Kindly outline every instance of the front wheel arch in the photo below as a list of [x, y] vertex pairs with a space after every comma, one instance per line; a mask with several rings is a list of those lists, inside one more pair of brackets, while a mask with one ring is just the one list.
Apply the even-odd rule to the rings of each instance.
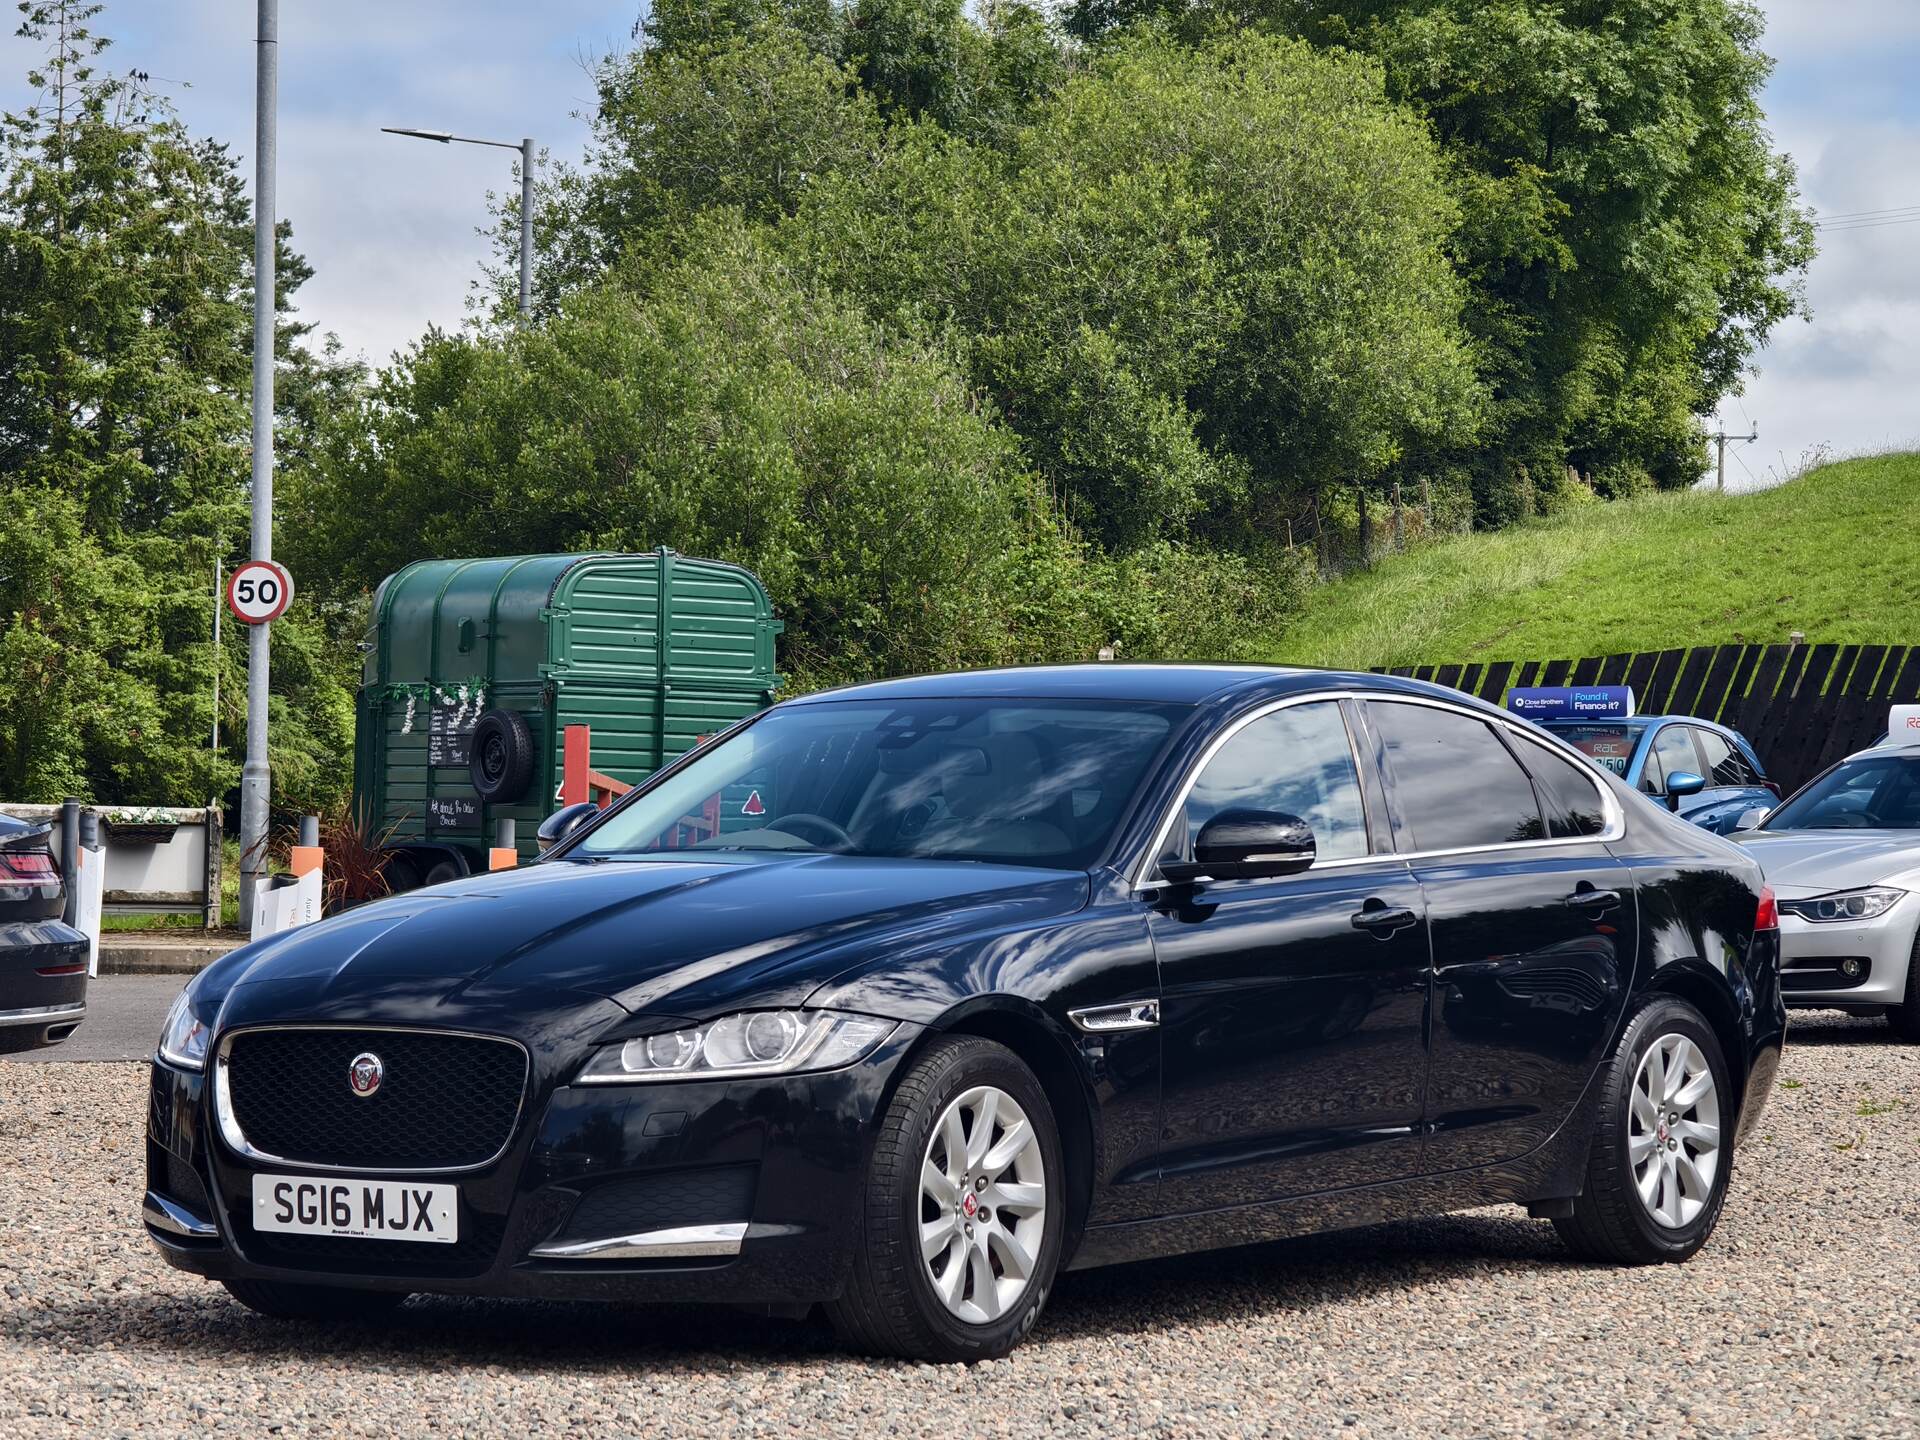
[[1093, 1102], [1086, 1077], [1070, 1044], [1038, 1008], [1014, 997], [983, 997], [955, 1009], [929, 1028], [895, 1070], [896, 1076], [904, 1074], [919, 1051], [942, 1036], [973, 1035], [1004, 1046], [1025, 1063], [1041, 1083], [1059, 1129], [1068, 1189], [1061, 1267], [1067, 1268], [1082, 1236], [1091, 1205], [1097, 1153]]

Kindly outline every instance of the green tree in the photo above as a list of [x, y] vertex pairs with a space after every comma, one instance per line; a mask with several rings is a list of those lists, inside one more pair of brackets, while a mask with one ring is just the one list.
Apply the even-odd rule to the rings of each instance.
[[806, 681], [1091, 652], [1101, 639], [1066, 603], [1027, 603], [1042, 577], [1073, 572], [1076, 546], [1050, 519], [1013, 438], [990, 421], [938, 343], [922, 333], [882, 330], [846, 303], [804, 283], [736, 213], [719, 212], [688, 230], [689, 258], [636, 259], [612, 279], [568, 297], [545, 326], [497, 337], [429, 336], [379, 378], [359, 426], [343, 426], [329, 461], [289, 490], [290, 536], [302, 566], [358, 595], [418, 555], [668, 546], [748, 564], [766, 582], [789, 629], [783, 664]]
[[1812, 254], [1812, 233], [1797, 199], [1791, 162], [1774, 151], [1757, 98], [1772, 65], [1761, 50], [1762, 15], [1746, 0], [1615, 0], [1567, 5], [1557, 0], [1329, 0], [1309, 6], [1283, 0], [1173, 6], [1166, 0], [1079, 0], [1070, 14], [1076, 32], [1093, 38], [1146, 15], [1162, 17], [1195, 45], [1243, 28], [1302, 35], [1324, 47], [1363, 51], [1383, 61], [1387, 94], [1425, 116], [1446, 153], [1462, 217], [1454, 252], [1476, 300], [1468, 309], [1494, 399], [1491, 422], [1472, 450], [1444, 446], [1415, 458], [1421, 467], [1469, 469], [1484, 522], [1498, 523], [1525, 512], [1569, 464], [1613, 491], [1692, 484], [1704, 469], [1699, 419], [1737, 389], [1754, 351], [1776, 324], [1802, 308], [1800, 278]]
[[1071, 518], [1110, 549], [1192, 538], [1253, 554], [1281, 536], [1280, 518], [1316, 486], [1381, 482], [1410, 447], [1471, 433], [1481, 397], [1460, 316], [1465, 294], [1444, 248], [1456, 215], [1431, 141], [1417, 121], [1381, 102], [1379, 69], [1362, 58], [1322, 55], [1297, 42], [1252, 36], [1191, 50], [1148, 34], [1111, 45], [1022, 128], [1004, 157], [922, 125], [896, 138], [882, 165], [825, 179], [782, 232], [836, 289], [862, 298], [876, 316], [932, 315], [962, 335], [975, 377], [1026, 441], [1036, 467], [1068, 500]]
[[[0, 119], [0, 502], [6, 514], [0, 564], [0, 648], [19, 663], [0, 662], [0, 771], [34, 801], [72, 790], [105, 801], [198, 803], [227, 790], [238, 776], [235, 749], [209, 750], [214, 667], [237, 708], [243, 636], [216, 657], [210, 638], [214, 563], [239, 559], [246, 546], [250, 359], [251, 218], [235, 163], [223, 146], [191, 136], [139, 76], [104, 73], [96, 4], [34, 0], [21, 5], [20, 36], [45, 45], [46, 60], [28, 75], [35, 100]], [[317, 742], [307, 724], [339, 686], [336, 655], [316, 667], [282, 666], [276, 741], [297, 780], [300, 756], [333, 746], [335, 733]], [[286, 418], [296, 439], [310, 426], [328, 385], [349, 383], [350, 372], [295, 345], [301, 331], [288, 322], [277, 337], [291, 378]], [[305, 275], [304, 262], [282, 245], [287, 296]], [[322, 791], [338, 787], [337, 766], [305, 766]], [[282, 625], [286, 654], [299, 656], [299, 617]], [[283, 798], [314, 798], [283, 787]]]

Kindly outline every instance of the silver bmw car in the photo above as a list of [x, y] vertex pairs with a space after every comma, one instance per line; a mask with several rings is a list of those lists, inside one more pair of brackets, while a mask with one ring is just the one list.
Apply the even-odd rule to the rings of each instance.
[[1880, 744], [1831, 766], [1769, 813], [1742, 817], [1759, 823], [1734, 834], [1760, 861], [1779, 904], [1782, 951], [1782, 988], [1789, 1007], [1841, 1009], [1859, 1015], [1885, 1015], [1901, 1038], [1920, 1045], [1920, 743]]

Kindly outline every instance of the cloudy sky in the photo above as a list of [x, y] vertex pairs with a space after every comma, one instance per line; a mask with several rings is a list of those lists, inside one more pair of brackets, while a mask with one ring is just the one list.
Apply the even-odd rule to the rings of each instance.
[[[563, 158], [580, 154], [592, 91], [585, 64], [629, 44], [637, 0], [282, 0], [281, 208], [318, 273], [301, 294], [305, 315], [377, 362], [430, 325], [457, 326], [488, 243], [474, 232], [486, 219], [486, 192], [512, 184], [508, 152], [382, 136], [381, 125], [410, 125], [512, 141], [528, 134]], [[1920, 223], [1822, 231], [1822, 253], [1807, 279], [1813, 322], [1790, 322], [1760, 358], [1760, 372], [1722, 414], [1728, 431], [1759, 428], [1759, 443], [1733, 448], [1729, 478], [1738, 485], [1782, 471], [1821, 446], [1838, 455], [1920, 441]], [[1764, 0], [1777, 70], [1765, 98], [1777, 143], [1796, 159], [1806, 200], [1827, 217], [1920, 205], [1920, 0]], [[171, 94], [190, 125], [252, 154], [254, 5], [247, 0], [112, 0], [100, 24], [118, 40], [108, 59], [147, 70]], [[0, 104], [19, 104], [29, 46], [0, 38]]]

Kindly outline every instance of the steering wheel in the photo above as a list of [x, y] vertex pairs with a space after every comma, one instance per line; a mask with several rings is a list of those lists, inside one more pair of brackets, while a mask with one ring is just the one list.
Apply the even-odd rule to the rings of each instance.
[[[827, 817], [809, 812], [793, 812], [768, 823], [764, 828], [793, 834], [804, 840], [814, 840], [817, 844], [819, 835], [827, 836], [827, 844], [824, 848], [854, 849], [856, 842], [846, 829]], [[805, 833], [809, 828], [817, 832], [812, 837]]]

